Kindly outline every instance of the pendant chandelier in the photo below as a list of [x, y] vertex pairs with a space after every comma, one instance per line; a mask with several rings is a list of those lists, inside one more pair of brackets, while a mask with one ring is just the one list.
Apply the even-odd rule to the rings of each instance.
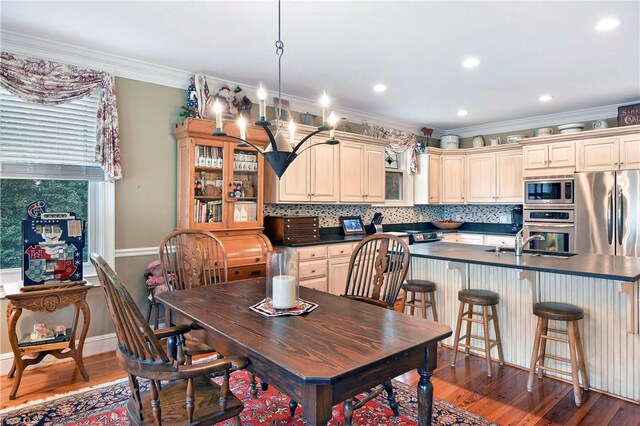
[[[246, 140], [246, 121], [241, 114], [237, 123], [240, 130], [240, 138], [223, 132], [222, 104], [216, 99], [213, 107], [216, 121], [216, 129], [212, 136], [224, 136], [242, 141], [239, 147], [251, 146], [262, 155], [280, 179], [290, 164], [297, 158], [298, 154], [314, 146], [323, 144], [334, 145], [340, 143], [335, 138], [336, 117], [333, 111], [328, 115], [329, 98], [324, 91], [320, 101], [322, 112], [322, 125], [306, 136], [299, 142], [295, 144], [295, 125], [291, 119], [289, 126], [289, 142], [283, 133], [281, 85], [281, 62], [284, 51], [284, 44], [281, 39], [281, 21], [280, 0], [278, 0], [278, 39], [275, 44], [278, 58], [278, 104], [275, 125], [275, 136], [271, 129], [271, 123], [266, 120], [266, 105], [267, 91], [260, 85], [257, 92], [259, 103], [259, 119], [254, 123], [265, 130], [270, 142], [264, 150], [252, 143]], [[300, 150], [303, 145], [313, 136], [329, 130], [329, 139], [321, 143], [311, 144]]]

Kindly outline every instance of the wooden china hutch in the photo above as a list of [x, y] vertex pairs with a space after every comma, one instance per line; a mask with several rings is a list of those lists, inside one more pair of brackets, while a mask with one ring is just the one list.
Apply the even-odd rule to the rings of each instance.
[[[264, 158], [251, 147], [239, 147], [239, 142], [231, 138], [211, 136], [215, 129], [215, 120], [189, 118], [175, 126], [174, 134], [178, 142], [177, 197], [177, 229], [198, 229], [210, 231], [221, 239], [228, 253], [229, 281], [265, 276], [266, 255], [272, 248], [270, 241], [263, 233]], [[246, 138], [258, 146], [266, 146], [269, 140], [263, 129], [255, 126], [247, 126]], [[225, 132], [238, 137], [240, 132], [234, 122], [225, 122]]]

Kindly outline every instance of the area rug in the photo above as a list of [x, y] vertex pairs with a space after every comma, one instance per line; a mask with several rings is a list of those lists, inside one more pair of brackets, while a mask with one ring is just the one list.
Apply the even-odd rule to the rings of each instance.
[[[130, 395], [127, 379], [117, 381], [36, 402], [27, 403], [17, 407], [0, 411], [0, 425], [22, 426], [41, 425], [69, 425], [92, 426], [102, 425], [117, 426], [130, 424], [126, 414], [126, 403]], [[245, 408], [241, 415], [242, 425], [302, 426], [307, 424], [302, 417], [303, 407], [298, 407], [294, 418], [289, 417], [289, 399], [271, 386], [266, 392], [260, 391], [258, 398], [252, 399], [249, 390], [249, 380], [245, 372], [233, 373], [230, 383], [232, 392], [243, 401]], [[417, 425], [417, 403], [415, 389], [403, 383], [394, 380], [393, 385], [400, 410], [401, 417], [394, 417], [389, 407], [385, 392], [354, 413], [353, 424], [368, 426], [400, 426]], [[475, 425], [482, 426], [495, 424], [487, 420], [439, 399], [434, 398], [433, 425]], [[342, 414], [342, 404], [333, 407], [333, 417], [328, 425], [337, 426], [345, 425]], [[148, 382], [144, 382], [143, 387], [148, 387]], [[231, 425], [233, 421], [229, 421], [224, 425]]]

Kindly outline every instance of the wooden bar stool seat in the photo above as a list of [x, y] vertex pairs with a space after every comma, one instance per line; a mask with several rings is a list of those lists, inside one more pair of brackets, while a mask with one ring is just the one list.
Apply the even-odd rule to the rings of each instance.
[[[431, 308], [433, 320], [437, 322], [438, 318], [435, 299], [436, 284], [432, 281], [417, 279], [409, 279], [401, 287], [403, 293], [402, 312], [404, 313], [409, 306], [410, 310], [410, 315], [414, 315], [415, 308], [422, 309], [422, 319], [427, 319], [427, 309]], [[420, 300], [417, 299], [417, 295], [420, 295]]]
[[[533, 380], [537, 370], [540, 380], [546, 370], [565, 375], [571, 375], [574, 393], [574, 401], [576, 406], [581, 406], [580, 375], [582, 379], [582, 386], [586, 392], [589, 388], [589, 384], [581, 338], [578, 323], [584, 316], [583, 310], [575, 305], [555, 302], [542, 302], [533, 305], [533, 312], [538, 318], [527, 388], [530, 393], [533, 388]], [[549, 340], [569, 344], [569, 359], [553, 355], [546, 354], [546, 340]], [[571, 371], [568, 372], [544, 365], [547, 358], [571, 364]], [[567, 323], [567, 330], [549, 328], [549, 320]], [[566, 340], [558, 335], [567, 335]]]
[[[451, 366], [455, 367], [456, 360], [459, 346], [464, 348], [466, 357], [470, 354], [471, 349], [485, 353], [487, 368], [487, 376], [491, 377], [491, 349], [497, 346], [499, 364], [503, 366], [504, 360], [497, 311], [497, 305], [499, 302], [499, 294], [487, 290], [473, 289], [465, 289], [458, 292], [458, 297], [460, 304], [453, 346], [454, 352], [453, 358]], [[483, 336], [472, 335], [472, 323], [482, 324]], [[484, 348], [476, 347], [471, 345], [471, 338], [484, 341]], [[489, 320], [493, 322], [495, 339], [490, 338]], [[460, 336], [463, 321], [467, 321], [465, 336]], [[482, 311], [478, 312], [474, 310], [474, 306], [482, 306]], [[474, 316], [481, 317], [480, 319], [474, 318]], [[464, 343], [459, 342], [464, 339]]]

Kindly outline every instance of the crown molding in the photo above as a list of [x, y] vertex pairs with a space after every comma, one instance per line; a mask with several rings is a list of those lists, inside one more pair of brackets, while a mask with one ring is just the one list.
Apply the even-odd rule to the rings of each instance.
[[450, 129], [446, 130], [445, 134], [453, 134], [463, 137], [470, 137], [478, 135], [482, 135], [495, 134], [530, 129], [540, 127], [545, 127], [574, 122], [589, 121], [605, 118], [617, 117], [618, 107], [632, 104], [640, 102], [640, 99], [635, 101], [591, 108], [525, 118], [465, 127]]
[[[0, 31], [0, 39], [3, 50], [22, 55], [31, 56], [94, 69], [110, 73], [119, 77], [156, 84], [186, 90], [189, 83], [189, 79], [195, 72], [158, 65], [147, 62], [44, 39], [24, 34], [7, 31]], [[423, 125], [390, 117], [376, 115], [357, 110], [335, 106], [337, 117], [343, 117], [353, 123], [359, 123], [363, 120], [367, 120], [370, 126], [378, 125], [419, 134], [419, 130]], [[290, 101], [290, 109], [294, 111], [307, 112], [318, 115], [321, 111], [316, 101], [283, 93], [282, 98]], [[239, 85], [249, 92], [257, 90], [256, 86], [240, 82], [227, 80], [205, 74], [210, 88], [220, 87], [223, 83], [232, 86]], [[269, 92], [269, 97], [277, 97], [277, 92]]]

